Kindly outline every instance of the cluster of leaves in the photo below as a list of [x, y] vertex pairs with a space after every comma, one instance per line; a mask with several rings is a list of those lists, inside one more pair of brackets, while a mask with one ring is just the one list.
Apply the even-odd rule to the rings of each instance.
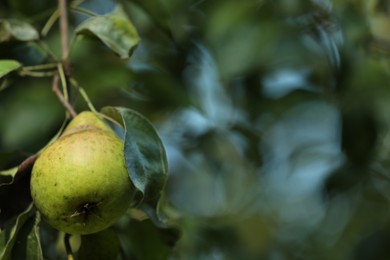
[[[79, 111], [88, 106], [76, 96], [85, 90], [94, 104], [103, 113], [115, 119], [125, 129], [126, 153], [147, 155], [127, 162], [130, 167], [136, 167], [143, 174], [132, 177], [141, 193], [139, 210], [128, 213], [134, 218], [125, 218], [114, 226], [123, 254], [141, 259], [194, 258], [274, 259], [348, 259], [388, 259], [389, 215], [387, 208], [390, 197], [388, 162], [389, 155], [387, 126], [389, 121], [388, 90], [389, 19], [387, 1], [330, 1], [248, 0], [184, 1], [136, 0], [110, 1], [89, 0], [70, 2], [70, 23], [75, 32], [70, 55], [74, 87], [70, 99]], [[40, 68], [36, 65], [54, 63], [60, 52], [58, 31], [52, 26], [58, 15], [54, 1], [34, 1], [10, 0], [0, 4], [0, 60], [1, 91], [0, 100], [0, 165], [2, 170], [16, 165], [45, 145], [61, 126], [63, 110], [49, 90], [51, 83], [44, 77], [30, 78], [61, 70], [57, 67]], [[34, 228], [39, 221], [31, 208], [26, 208], [3, 232], [0, 242], [7, 240], [15, 247], [16, 233], [23, 234], [31, 254], [39, 255], [35, 245], [41, 243], [44, 256], [52, 256], [62, 248], [49, 242], [57, 239], [56, 233], [42, 222], [40, 231]], [[170, 167], [170, 175], [161, 202], [157, 200], [164, 177], [158, 174], [166, 171], [166, 161], [157, 161], [165, 156], [163, 147], [150, 124], [134, 110], [142, 112], [157, 126], [164, 142]], [[82, 237], [79, 254], [87, 252], [83, 245], [100, 242], [98, 233], [95, 237]], [[0, 174], [1, 182], [9, 183], [15, 174], [15, 169]], [[179, 241], [175, 230], [155, 228], [164, 224], [181, 229]], [[85, 19], [84, 15], [94, 15], [92, 11], [103, 15]], [[137, 138], [144, 134], [154, 137], [150, 139]], [[138, 39], [135, 28], [142, 39], [134, 50]], [[150, 219], [139, 222], [144, 216], [145, 211]], [[107, 248], [119, 248], [115, 242]], [[1, 186], [3, 191], [13, 187]], [[108, 103], [117, 106], [104, 108]], [[27, 123], [26, 118], [35, 118]], [[131, 127], [140, 124], [142, 128]]]

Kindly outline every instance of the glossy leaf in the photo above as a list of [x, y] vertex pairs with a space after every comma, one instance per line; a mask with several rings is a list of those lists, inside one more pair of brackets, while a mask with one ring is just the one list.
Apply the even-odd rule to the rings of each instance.
[[14, 71], [19, 69], [22, 65], [17, 61], [13, 60], [0, 60], [0, 78], [1, 78]]
[[131, 22], [123, 16], [118, 14], [110, 14], [112, 15], [94, 17], [90, 18], [78, 26], [76, 30], [77, 35], [84, 35], [88, 36], [91, 35], [97, 38], [113, 51], [119, 55], [122, 59], [129, 58], [132, 53], [137, 45], [139, 41], [139, 37], [137, 32], [135, 28]]
[[31, 25], [28, 23], [22, 21], [10, 19], [11, 20], [0, 20], [0, 42], [5, 42], [14, 39], [20, 41], [29, 41], [38, 40], [39, 38], [39, 34], [37, 30]]
[[157, 216], [156, 209], [161, 196], [161, 193], [166, 181], [168, 169], [166, 154], [163, 144], [155, 129], [147, 119], [136, 111], [127, 108], [117, 107], [104, 107], [101, 112], [112, 118], [120, 124], [125, 129], [124, 146], [124, 153], [126, 165], [131, 179], [137, 189], [142, 193], [143, 197], [140, 202], [140, 207], [145, 210], [148, 215], [153, 218]]

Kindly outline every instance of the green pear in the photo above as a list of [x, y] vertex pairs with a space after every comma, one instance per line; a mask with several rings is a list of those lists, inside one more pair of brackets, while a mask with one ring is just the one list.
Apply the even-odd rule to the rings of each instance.
[[91, 112], [82, 112], [71, 121], [60, 138], [44, 149], [34, 164], [31, 177], [31, 194], [35, 205], [47, 222], [55, 228], [68, 234], [91, 234], [105, 229], [111, 225], [126, 211], [132, 200], [135, 190], [129, 177], [125, 164], [123, 152], [123, 142], [98, 116]]

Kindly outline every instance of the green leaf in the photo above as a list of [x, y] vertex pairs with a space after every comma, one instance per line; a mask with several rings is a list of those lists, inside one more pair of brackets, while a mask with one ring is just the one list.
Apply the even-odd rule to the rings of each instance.
[[11, 19], [9, 20], [0, 20], [0, 42], [4, 42], [9, 41], [13, 39], [20, 41], [29, 41], [38, 40], [39, 38], [39, 34], [37, 30], [31, 25], [25, 22], [18, 20]]
[[131, 179], [137, 189], [142, 193], [143, 197], [139, 203], [140, 208], [144, 210], [154, 221], [159, 220], [157, 208], [167, 177], [168, 171], [168, 165], [165, 150], [162, 142], [155, 129], [147, 119], [136, 111], [127, 108], [117, 107], [104, 107], [101, 112], [110, 117], [123, 126], [125, 130], [124, 145], [124, 150], [125, 162]]
[[21, 68], [22, 65], [17, 61], [15, 60], [0, 60], [0, 78], [1, 78], [5, 76], [13, 71], [17, 70], [17, 69]]
[[0, 234], [0, 243], [6, 241], [6, 243], [0, 252], [0, 260], [17, 259], [43, 259], [39, 238], [38, 225], [40, 220], [39, 216], [35, 215], [35, 210], [34, 212], [32, 203], [28, 208], [17, 217], [15, 225], [9, 230], [5, 229]]
[[31, 216], [25, 223], [21, 228], [18, 233], [16, 242], [13, 247], [12, 252], [11, 259], [19, 259], [34, 260], [43, 259], [43, 255], [41, 243], [40, 241], [39, 226], [41, 219], [40, 215], [41, 214], [37, 213]]
[[169, 34], [171, 34], [170, 32], [171, 22], [170, 15], [168, 9], [166, 5], [163, 1], [159, 0], [132, 0], [131, 3], [135, 3], [143, 9], [155, 23], [155, 25], [159, 27]]
[[173, 248], [179, 238], [179, 234], [178, 230], [170, 228], [171, 229], [161, 229], [155, 226], [151, 220], [139, 221], [131, 219], [128, 225], [124, 228], [122, 228], [123, 232], [118, 233], [124, 245], [128, 245], [124, 250], [128, 259], [149, 259], [160, 260], [168, 259], [172, 256]]
[[132, 23], [125, 17], [121, 15], [115, 13], [106, 16], [102, 16], [94, 17], [88, 19], [77, 27], [76, 30], [76, 35], [92, 35], [100, 40], [108, 47], [122, 58], [129, 58], [132, 53], [137, 45], [138, 45], [139, 39], [138, 33]]
[[121, 246], [118, 237], [114, 231], [110, 229], [107, 229], [100, 232], [88, 235], [83, 235], [81, 238], [81, 244], [80, 248], [78, 252], [78, 259], [83, 260], [96, 259], [96, 260], [103, 259], [101, 260], [110, 259], [116, 259], [120, 252]]

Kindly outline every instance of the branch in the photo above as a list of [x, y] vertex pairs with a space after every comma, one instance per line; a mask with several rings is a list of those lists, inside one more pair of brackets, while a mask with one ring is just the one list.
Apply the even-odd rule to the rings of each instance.
[[59, 11], [60, 21], [59, 19], [60, 25], [61, 46], [62, 60], [66, 74], [68, 74], [69, 70], [69, 63], [68, 59], [69, 53], [69, 41], [68, 22], [68, 18], [67, 5], [66, 0], [58, 0]]
[[53, 78], [52, 89], [53, 91], [64, 106], [67, 110], [73, 119], [77, 114], [72, 106], [68, 101], [69, 100], [65, 99], [63, 95], [58, 86], [59, 77], [57, 72]]

